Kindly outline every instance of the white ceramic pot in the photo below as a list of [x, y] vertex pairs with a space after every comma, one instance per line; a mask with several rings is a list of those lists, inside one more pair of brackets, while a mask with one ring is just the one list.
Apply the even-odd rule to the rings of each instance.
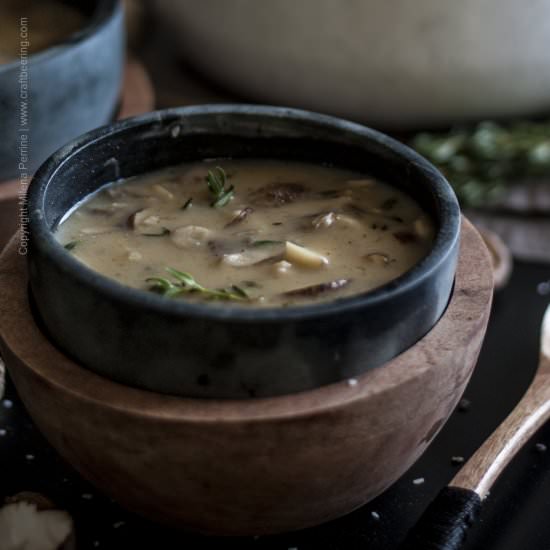
[[468, 119], [532, 114], [550, 108], [550, 0], [344, 0], [155, 0], [159, 12], [172, 27], [182, 53], [208, 75], [246, 98], [322, 111], [380, 126], [401, 128], [447, 124]]

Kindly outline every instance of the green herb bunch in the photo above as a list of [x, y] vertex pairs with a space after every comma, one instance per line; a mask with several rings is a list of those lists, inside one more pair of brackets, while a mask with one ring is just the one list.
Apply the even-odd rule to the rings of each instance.
[[213, 199], [211, 205], [213, 207], [222, 207], [228, 204], [234, 195], [234, 186], [230, 185], [227, 189], [226, 186], [227, 176], [225, 172], [221, 167], [217, 166], [213, 170], [209, 170], [206, 177], [206, 180], [208, 187]]
[[501, 196], [509, 184], [522, 179], [550, 175], [550, 121], [530, 122], [524, 121], [505, 126], [490, 122], [482, 122], [470, 129], [455, 129], [445, 133], [419, 133], [412, 139], [411, 146], [437, 166], [453, 186], [461, 203], [465, 206], [480, 206], [489, 204]]
[[161, 294], [168, 297], [176, 297], [184, 294], [197, 293], [206, 299], [217, 300], [248, 300], [249, 296], [243, 289], [235, 285], [228, 289], [210, 289], [201, 285], [188, 273], [179, 271], [169, 267], [165, 270], [176, 280], [172, 281], [163, 277], [155, 277], [147, 278], [145, 282], [150, 283], [150, 290]]

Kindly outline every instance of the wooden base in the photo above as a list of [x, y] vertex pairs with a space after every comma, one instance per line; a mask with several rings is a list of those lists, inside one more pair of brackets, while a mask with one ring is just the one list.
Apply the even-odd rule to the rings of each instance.
[[[121, 119], [145, 113], [152, 110], [155, 102], [153, 86], [146, 71], [141, 63], [135, 60], [129, 60], [126, 64], [120, 106], [117, 117]], [[4, 247], [10, 237], [16, 230], [19, 223], [18, 216], [19, 209], [18, 204], [20, 189], [20, 184], [18, 180], [0, 182], [0, 251]]]
[[379, 494], [409, 468], [440, 430], [461, 396], [474, 367], [486, 328], [492, 297], [492, 273], [489, 255], [477, 231], [465, 220], [454, 294], [444, 315], [430, 333], [405, 352], [382, 367], [369, 371], [353, 382], [342, 382], [299, 394], [265, 399], [230, 401], [177, 398], [122, 386], [80, 367], [53, 347], [36, 325], [28, 304], [25, 260], [17, 255], [17, 242], [13, 239], [0, 259], [0, 348], [21, 398], [41, 431], [65, 459], [100, 489], [131, 510], [155, 520], [201, 532], [234, 535], [275, 533], [315, 525], [348, 513]]

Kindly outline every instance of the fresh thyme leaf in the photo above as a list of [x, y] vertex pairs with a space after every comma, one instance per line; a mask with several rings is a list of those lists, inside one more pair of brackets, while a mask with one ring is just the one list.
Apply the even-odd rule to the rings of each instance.
[[181, 208], [181, 210], [185, 210], [191, 207], [193, 202], [193, 197], [189, 198]]
[[235, 294], [239, 295], [241, 298], [248, 299], [249, 297], [246, 291], [240, 287], [236, 285], [232, 285], [232, 287], [231, 287]]
[[200, 293], [205, 299], [232, 300], [248, 300], [249, 296], [243, 289], [235, 285], [228, 289], [210, 289], [199, 284], [191, 274], [168, 267], [165, 269], [175, 280], [175, 282], [162, 277], [155, 277], [147, 278], [146, 282], [151, 284], [150, 290], [161, 294], [165, 296], [172, 297], [187, 293]]
[[71, 251], [76, 247], [79, 242], [78, 240], [73, 240], [75, 241], [71, 241], [64, 245], [64, 248], [69, 251]]
[[211, 203], [211, 207], [222, 207], [228, 204], [234, 195], [234, 186], [232, 185], [227, 188], [225, 188], [227, 177], [225, 172], [221, 167], [217, 166], [213, 170], [209, 170], [206, 179], [208, 187], [213, 199]]
[[159, 237], [167, 235], [171, 233], [172, 232], [168, 229], [164, 227], [163, 227], [161, 232], [159, 233], [143, 233], [140, 235], [147, 237]]

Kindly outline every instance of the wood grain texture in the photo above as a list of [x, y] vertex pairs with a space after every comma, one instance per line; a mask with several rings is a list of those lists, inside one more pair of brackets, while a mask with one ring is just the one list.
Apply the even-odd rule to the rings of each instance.
[[550, 419], [550, 306], [546, 313], [541, 334], [541, 353], [538, 369], [534, 378], [525, 395], [510, 414], [468, 461], [451, 481], [450, 486], [473, 490], [484, 500], [493, 484], [519, 450], [538, 429]]
[[411, 348], [382, 367], [367, 372], [350, 385], [346, 381], [295, 395], [238, 401], [187, 399], [157, 394], [119, 385], [78, 366], [50, 344], [35, 324], [27, 300], [25, 261], [16, 254], [16, 242], [11, 243], [0, 260], [0, 347], [18, 392], [37, 425], [55, 448], [85, 477], [126, 507], [155, 520], [201, 532], [236, 535], [276, 533], [315, 525], [350, 512], [382, 492], [421, 455], [456, 405], [474, 368], [486, 326], [492, 297], [492, 273], [488, 254], [476, 230], [465, 220], [454, 294], [446, 311], [432, 331]]

